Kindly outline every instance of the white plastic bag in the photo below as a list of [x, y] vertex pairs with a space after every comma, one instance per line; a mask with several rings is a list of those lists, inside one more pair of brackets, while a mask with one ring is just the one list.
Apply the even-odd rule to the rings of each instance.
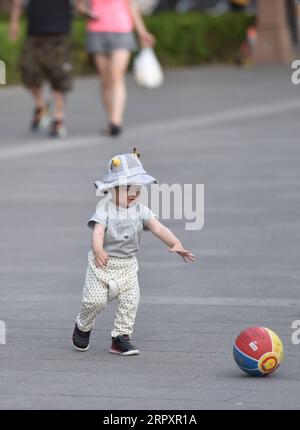
[[162, 69], [152, 48], [143, 48], [140, 52], [135, 58], [133, 64], [133, 70], [134, 76], [138, 85], [143, 86], [149, 88], [154, 88], [160, 86], [163, 82], [163, 73]]

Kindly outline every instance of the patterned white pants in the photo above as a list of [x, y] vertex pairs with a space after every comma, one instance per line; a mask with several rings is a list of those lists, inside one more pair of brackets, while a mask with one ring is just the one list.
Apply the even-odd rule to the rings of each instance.
[[108, 300], [108, 288], [109, 282], [117, 282], [119, 288], [119, 292], [117, 297], [118, 305], [114, 324], [114, 328], [111, 334], [113, 337], [124, 334], [132, 335], [140, 296], [138, 279], [137, 275], [138, 265], [136, 257], [123, 258], [113, 257], [109, 257], [108, 264], [102, 268], [97, 268], [95, 264], [93, 251], [91, 250], [88, 255], [88, 266], [86, 275], [81, 308], [76, 320], [77, 325], [81, 331], [90, 331], [94, 325], [95, 319], [98, 313], [106, 307]]

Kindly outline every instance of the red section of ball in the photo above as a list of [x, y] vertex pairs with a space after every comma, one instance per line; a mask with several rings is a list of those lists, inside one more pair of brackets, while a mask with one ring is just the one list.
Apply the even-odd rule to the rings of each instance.
[[241, 333], [237, 338], [235, 343], [238, 349], [239, 349], [244, 353], [253, 358], [259, 360], [262, 355], [268, 352], [272, 352], [272, 341], [266, 329], [262, 327], [250, 327]]

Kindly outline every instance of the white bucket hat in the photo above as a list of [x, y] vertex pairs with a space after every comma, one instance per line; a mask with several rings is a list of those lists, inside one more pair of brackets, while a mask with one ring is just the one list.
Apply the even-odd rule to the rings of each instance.
[[117, 186], [138, 185], [147, 185], [152, 183], [156, 183], [156, 179], [148, 174], [144, 169], [135, 148], [133, 154], [124, 154], [118, 155], [112, 158], [108, 163], [106, 169], [105, 175], [101, 181], [99, 180], [94, 183], [95, 187], [101, 192], [103, 192]]

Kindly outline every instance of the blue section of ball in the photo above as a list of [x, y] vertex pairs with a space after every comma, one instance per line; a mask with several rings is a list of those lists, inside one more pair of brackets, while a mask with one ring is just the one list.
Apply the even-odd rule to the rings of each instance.
[[264, 372], [263, 374], [259, 369], [253, 370], [249, 369], [245, 369], [241, 367], [240, 368], [240, 369], [249, 375], [254, 376], [261, 377], [259, 376], [264, 376]]
[[253, 376], [261, 376], [263, 373], [259, 370], [258, 365], [258, 361], [248, 356], [242, 352], [234, 345], [233, 349], [233, 353], [235, 361], [242, 371], [243, 371]]

